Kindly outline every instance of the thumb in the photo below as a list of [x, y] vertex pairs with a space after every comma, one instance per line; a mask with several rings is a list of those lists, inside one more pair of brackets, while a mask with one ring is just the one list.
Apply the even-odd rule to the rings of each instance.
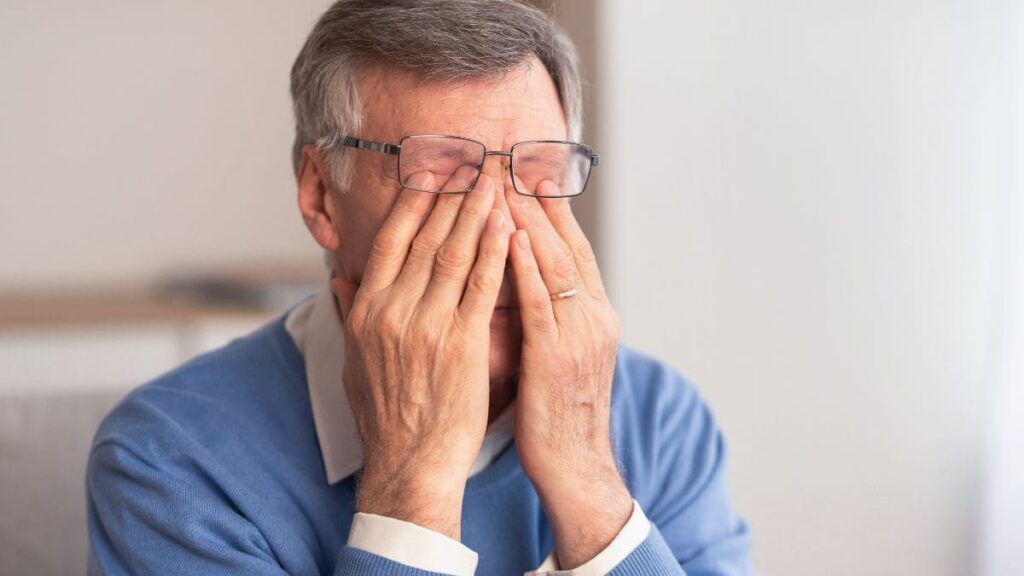
[[347, 321], [358, 287], [355, 283], [345, 278], [338, 276], [334, 276], [330, 282], [330, 287], [338, 302], [342, 321]]

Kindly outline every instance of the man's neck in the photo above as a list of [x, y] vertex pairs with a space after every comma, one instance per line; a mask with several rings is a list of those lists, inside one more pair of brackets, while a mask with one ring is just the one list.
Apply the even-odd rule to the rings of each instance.
[[511, 405], [515, 398], [518, 380], [518, 374], [514, 374], [501, 381], [492, 381], [490, 385], [489, 411], [488, 418], [488, 426], [492, 423]]

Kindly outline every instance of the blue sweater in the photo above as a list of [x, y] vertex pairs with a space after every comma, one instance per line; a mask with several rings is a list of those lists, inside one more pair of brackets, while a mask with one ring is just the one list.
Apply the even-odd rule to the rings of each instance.
[[[281, 318], [227, 346], [200, 357], [131, 392], [108, 416], [95, 436], [87, 473], [90, 574], [314, 574], [419, 575], [432, 574], [345, 545], [354, 512], [355, 477], [329, 486], [313, 422], [303, 360]], [[620, 345], [613, 385], [613, 441], [624, 479], [653, 525], [648, 538], [611, 572], [616, 575], [734, 575], [750, 573], [748, 530], [732, 509], [725, 481], [723, 439], [708, 409], [691, 386], [669, 367]], [[536, 568], [553, 547], [552, 533], [534, 489], [520, 467], [514, 442], [487, 468], [467, 481], [462, 517], [463, 543], [479, 553], [478, 575], [518, 575]]]

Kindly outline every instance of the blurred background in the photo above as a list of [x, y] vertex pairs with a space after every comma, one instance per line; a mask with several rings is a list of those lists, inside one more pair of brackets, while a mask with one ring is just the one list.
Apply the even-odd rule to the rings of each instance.
[[[588, 141], [602, 155], [602, 165], [575, 209], [593, 240], [628, 343], [669, 361], [699, 386], [726, 431], [735, 504], [753, 527], [755, 563], [761, 575], [1024, 575], [1024, 86], [1024, 6], [1012, 0], [555, 1], [543, 2], [578, 41], [588, 81]], [[88, 442], [98, 419], [128, 388], [270, 319], [324, 281], [319, 252], [299, 219], [289, 158], [292, 136], [288, 68], [326, 0], [264, 2], [0, 0], [0, 481], [0, 573], [64, 573], [85, 563], [83, 473]]]

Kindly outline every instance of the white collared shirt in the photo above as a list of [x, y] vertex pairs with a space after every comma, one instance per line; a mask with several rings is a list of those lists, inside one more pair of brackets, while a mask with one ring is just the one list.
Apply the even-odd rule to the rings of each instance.
[[[315, 297], [294, 308], [285, 319], [285, 326], [304, 359], [315, 427], [321, 449], [328, 482], [334, 484], [362, 469], [363, 449], [355, 418], [342, 383], [344, 349], [342, 329], [334, 296], [328, 285]], [[474, 574], [478, 560], [477, 553], [445, 535], [413, 523], [378, 515], [357, 512], [354, 516], [348, 540], [348, 545], [418, 569], [462, 576]], [[633, 511], [625, 526], [608, 546], [585, 564], [573, 570], [560, 573], [576, 576], [596, 576], [608, 573], [636, 548], [647, 536], [651, 526], [638, 504], [634, 500]], [[512, 440], [514, 433], [514, 403], [488, 426], [480, 451], [470, 471], [471, 477], [489, 466]], [[559, 569], [553, 550], [540, 566], [527, 576], [548, 574]]]

